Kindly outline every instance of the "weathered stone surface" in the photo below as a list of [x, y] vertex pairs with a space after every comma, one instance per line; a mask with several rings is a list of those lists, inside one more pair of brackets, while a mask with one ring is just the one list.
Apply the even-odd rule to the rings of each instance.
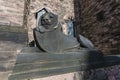
[[[12, 70], [13, 67], [15, 62], [16, 56], [16, 54], [20, 52], [20, 51], [25, 45], [26, 43], [27, 45], [27, 35], [25, 30], [23, 29], [25, 28], [20, 27], [4, 26], [0, 26], [0, 76], [1, 78], [0, 79], [3, 80], [7, 80], [8, 73], [9, 73], [8, 71]], [[5, 76], [1, 77], [3, 75], [5, 72]]]
[[120, 5], [119, 1], [115, 0], [109, 0], [111, 1], [105, 0], [80, 0], [80, 1], [78, 0], [78, 1], [80, 5], [78, 7], [80, 10], [77, 11], [79, 12], [75, 14], [81, 13], [78, 16], [77, 20], [81, 21], [78, 23], [80, 23], [78, 27], [80, 29], [80, 33], [85, 35], [87, 37], [92, 40], [92, 41], [95, 45], [96, 48], [103, 51], [105, 55], [106, 54], [118, 54], [120, 53], [120, 49], [119, 45], [120, 46], [119, 42], [120, 38], [120, 14], [119, 16], [120, 12]]
[[5, 72], [0, 72], [0, 80], [8, 80], [8, 76], [10, 72], [11, 71], [7, 71]]
[[72, 17], [73, 19], [74, 17], [74, 7], [73, 0], [53, 0], [55, 1], [51, 0], [31, 0], [30, 8], [30, 12], [28, 20], [29, 20], [28, 25], [28, 29], [29, 33], [28, 31], [29, 37], [30, 38], [29, 41], [32, 41], [33, 40], [32, 31], [35, 26], [36, 28], [36, 22], [34, 14], [35, 13], [40, 9], [44, 8], [44, 7], [48, 9], [50, 11], [58, 15], [59, 15], [59, 20], [62, 24], [64, 27], [65, 29], [66, 24], [65, 20], [67, 20], [67, 19]]
[[1, 32], [0, 35], [0, 51], [15, 51], [20, 48], [22, 48], [23, 45], [26, 44], [27, 39], [27, 35], [24, 33], [15, 33], [5, 32]]
[[12, 0], [0, 0], [0, 25], [4, 25], [15, 26], [22, 26], [23, 20], [23, 16], [24, 4], [24, 0], [18, 0], [20, 1]]
[[[66, 19], [69, 17], [71, 17], [75, 18], [74, 24], [75, 32], [76, 34], [80, 33], [84, 35], [84, 36], [89, 38], [94, 43], [96, 48], [103, 51], [105, 55], [106, 54], [119, 54], [120, 46], [119, 41], [120, 35], [119, 37], [120, 32], [119, 29], [120, 29], [119, 25], [120, 27], [119, 19], [120, 21], [119, 12], [119, 8], [120, 6], [119, 1], [113, 0], [109, 1], [105, 0], [100, 1], [90, 0], [80, 0], [82, 1], [77, 0], [69, 1], [70, 0], [64, 1], [66, 0], [58, 1], [60, 0], [53, 1], [49, 0], [49, 1], [36, 0], [32, 0], [31, 3], [30, 8], [31, 10], [29, 20], [30, 20], [29, 25], [29, 36], [32, 40], [33, 37], [31, 32], [33, 28], [34, 28], [36, 24], [36, 19], [35, 21], [33, 12], [34, 13], [40, 8], [46, 7], [51, 11], [56, 13], [57, 14], [61, 14], [59, 15], [60, 21], [64, 24], [62, 24], [64, 29], [66, 26], [66, 25], [64, 21], [61, 20]], [[119, 53], [116, 53], [117, 52]]]
[[23, 18], [24, 4], [24, 0], [0, 0], [0, 80], [8, 80], [8, 75], [12, 69], [14, 65], [16, 57], [16, 53], [20, 53], [18, 52], [20, 51], [22, 47], [24, 47], [27, 41], [27, 36], [26, 32], [23, 27]]
[[[119, 8], [117, 8], [119, 5], [112, 10], [114, 11], [109, 12], [110, 9], [112, 9], [111, 7], [114, 3], [115, 2], [119, 3], [119, 0], [109, 0], [111, 1], [105, 0], [85, 0], [73, 0], [74, 3], [71, 4], [75, 4], [73, 6], [69, 5], [72, 7], [74, 6], [73, 11], [75, 15], [75, 20], [74, 24], [76, 33], [81, 33], [85, 35], [85, 37], [87, 37], [94, 42], [96, 48], [101, 50], [106, 54], [112, 54], [110, 50], [116, 48], [116, 51], [119, 51], [118, 54], [120, 51], [120, 45], [119, 41], [118, 41], [120, 37], [118, 34], [119, 34], [119, 14], [116, 13], [119, 13]], [[57, 0], [51, 2], [47, 4], [46, 3], [51, 0], [44, 0], [42, 3], [42, 0], [31, 0], [31, 10], [30, 17], [28, 18], [30, 21], [29, 23], [28, 21], [29, 29], [29, 37], [32, 38], [32, 29], [35, 27], [36, 21], [34, 18], [34, 13], [39, 9], [41, 5], [44, 6], [46, 6], [47, 5], [49, 10], [51, 10], [55, 8], [57, 9], [59, 7], [53, 6], [49, 8], [50, 3], [51, 4], [55, 4], [59, 2], [60, 1], [56, 2]], [[106, 80], [118, 80], [120, 79], [119, 75], [120, 75], [119, 69], [119, 65], [116, 65], [116, 66], [99, 69], [97, 70], [102, 70], [102, 72], [107, 73], [107, 74], [109, 78], [109, 79]], [[91, 80], [94, 80], [96, 80], [96, 78], [91, 74], [96, 74], [96, 70], [92, 70], [90, 71], [80, 72], [81, 79], [86, 80], [90, 80], [90, 76], [92, 76], [95, 78]], [[56, 80], [60, 80], [65, 79], [67, 80], [67, 78], [62, 78], [66, 76], [67, 75], [63, 75], [59, 77], [58, 76], [54, 76], [45, 78], [43, 80], [49, 80], [47, 79]], [[112, 73], [111, 69], [113, 72], [117, 72], [117, 74], [112, 75], [108, 75], [110, 73]], [[64, 3], [62, 3], [62, 7], [64, 5], [69, 6], [68, 4]], [[103, 15], [105, 10], [104, 18], [102, 15], [101, 15], [102, 13]], [[70, 11], [72, 9], [65, 8]], [[67, 0], [62, 0], [60, 0], [64, 2]], [[41, 80], [43, 79], [35, 79], [37, 80]], [[101, 18], [98, 16], [102, 16], [102, 18]], [[77, 80], [79, 80], [77, 75]], [[59, 9], [63, 9], [64, 10], [63, 8], [59, 8]], [[105, 16], [106, 17], [105, 20], [104, 19]], [[105, 21], [103, 21], [100, 19], [102, 19]], [[70, 75], [68, 74], [68, 76], [72, 76]], [[69, 0], [66, 1], [70, 2], [69, 1]], [[64, 13], [63, 11], [62, 15]], [[67, 15], [68, 17], [70, 16], [68, 15]], [[65, 19], [67, 18], [65, 17], [64, 17]], [[112, 26], [112, 27], [109, 26], [113, 25]], [[111, 5], [108, 4], [110, 3]], [[115, 14], [114, 16], [112, 15]], [[69, 80], [72, 78], [68, 79]], [[43, 3], [44, 1], [44, 5]], [[102, 9], [103, 11], [101, 11]], [[68, 12], [67, 14], [69, 14]], [[98, 21], [99, 20], [101, 21]], [[64, 22], [63, 23], [64, 25]], [[110, 40], [111, 39], [113, 40]]]

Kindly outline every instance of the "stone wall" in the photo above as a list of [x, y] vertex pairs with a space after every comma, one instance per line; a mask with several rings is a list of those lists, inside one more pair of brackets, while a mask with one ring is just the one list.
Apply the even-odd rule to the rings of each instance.
[[29, 19], [28, 22], [29, 20], [28, 25], [28, 29], [29, 33], [28, 31], [29, 39], [29, 41], [33, 40], [32, 31], [33, 28], [36, 27], [36, 21], [34, 16], [34, 12], [35, 13], [39, 10], [43, 8], [45, 8], [52, 12], [53, 12], [58, 15], [59, 15], [59, 20], [64, 27], [66, 25], [65, 20], [69, 18], [74, 18], [74, 5], [73, 0], [31, 0], [30, 9]]
[[120, 50], [120, 40], [119, 42], [120, 34], [120, 30], [119, 32], [120, 26], [120, 11], [119, 13], [120, 8], [120, 4], [119, 0], [109, 0], [111, 1], [105, 0], [100, 0], [102, 1], [96, 0], [75, 0], [54, 0], [56, 1], [50, 0], [31, 0], [30, 9], [30, 13], [28, 25], [29, 26], [28, 28], [30, 41], [33, 40], [32, 31], [32, 30], [35, 26], [36, 25], [36, 21], [34, 17], [34, 13], [40, 9], [44, 7], [45, 7], [49, 10], [59, 15], [59, 19], [63, 26], [64, 28], [65, 24], [65, 19], [68, 19], [68, 17], [72, 17], [74, 21], [75, 34], [77, 37], [77, 34], [81, 34], [87, 37], [94, 43], [95, 47], [96, 48], [102, 51], [103, 51], [104, 54], [119, 54]]
[[[28, 30], [29, 42], [33, 40], [33, 34], [32, 30], [36, 27], [36, 23], [35, 16], [34, 14], [39, 10], [43, 8], [45, 8], [50, 11], [58, 15], [59, 16], [59, 20], [64, 27], [64, 28], [66, 27], [66, 23], [65, 20], [68, 20], [70, 18], [74, 19], [74, 3], [73, 1], [75, 0], [31, 0], [30, 4], [29, 8], [30, 6], [30, 11], [28, 19], [28, 26], [27, 24]], [[47, 77], [39, 79], [34, 79], [37, 80], [49, 80], [47, 79], [55, 80], [53, 79], [58, 80], [74, 80], [74, 74], [76, 73], [69, 73], [71, 74], [66, 74], [55, 76]]]
[[[68, 19], [68, 17], [72, 17], [74, 20], [75, 35], [80, 34], [78, 33], [82, 34], [90, 39], [95, 44], [95, 48], [96, 48], [103, 51], [104, 54], [119, 54], [120, 50], [120, 43], [119, 38], [120, 38], [119, 34], [120, 24], [120, 19], [119, 10], [120, 8], [118, 0], [78, 0], [38, 0], [31, 0], [29, 17], [28, 18], [28, 25], [29, 41], [33, 40], [32, 31], [36, 24], [36, 21], [33, 14], [41, 8], [45, 7], [49, 10], [56, 13], [58, 16], [59, 14], [59, 19], [63, 26], [64, 26], [64, 19]], [[103, 79], [107, 80], [118, 80], [120, 79], [119, 76], [120, 71], [119, 70], [119, 65], [115, 65], [117, 66], [108, 67], [106, 68], [96, 69], [88, 71], [80, 72], [79, 74], [77, 73], [74, 75], [75, 76], [69, 79], [73, 80], [97, 80], [103, 80]], [[56, 80], [62, 79], [68, 80], [68, 78], [66, 77], [72, 76], [68, 74], [67, 76], [65, 75], [60, 76], [60, 78], [57, 76], [53, 76], [46, 78], [42, 79], [44, 80], [48, 80], [49, 79], [53, 80], [56, 78], [57, 78]], [[34, 80], [38, 80], [40, 79], [36, 79]], [[100, 78], [104, 78], [102, 79]], [[40, 80], [42, 80], [41, 78]], [[112, 73], [114, 74], [111, 74]]]
[[8, 80], [8, 75], [12, 69], [14, 65], [15, 59], [16, 61], [16, 54], [19, 53], [22, 48], [25, 47], [25, 46], [27, 42], [27, 34], [25, 28], [23, 26], [23, 20], [24, 4], [24, 0], [0, 0], [0, 80]]
[[24, 1], [22, 0], [17, 1], [15, 0], [0, 0], [0, 53], [4, 53], [6, 51], [15, 51], [20, 48], [25, 44], [26, 44], [27, 35], [26, 32], [25, 28], [23, 26], [23, 19], [24, 5]]
[[23, 20], [23, 16], [24, 4], [24, 0], [0, 0], [0, 25], [4, 25], [15, 26], [22, 26]]
[[103, 51], [104, 54], [119, 54], [120, 52], [120, 0], [80, 0], [80, 1], [78, 0], [80, 4], [78, 8], [79, 8], [81, 12], [80, 13], [80, 18], [79, 16], [80, 22], [80, 26], [79, 24], [80, 32], [80, 33], [84, 35], [90, 39], [91, 39], [93, 43], [94, 43], [96, 48]]

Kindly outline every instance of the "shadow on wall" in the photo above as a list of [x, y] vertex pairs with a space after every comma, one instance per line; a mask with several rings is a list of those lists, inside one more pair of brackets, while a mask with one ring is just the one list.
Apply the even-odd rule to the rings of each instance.
[[16, 33], [10, 32], [12, 33], [8, 32], [0, 32], [0, 41], [8, 41], [13, 42], [19, 44], [24, 44], [26, 42], [27, 34], [21, 33]]
[[[106, 57], [106, 60], [105, 61], [108, 62], [109, 64], [104, 63], [104, 64], [101, 65], [108, 65], [108, 67], [103, 67], [103, 68], [96, 69], [96, 68], [91, 70], [87, 70], [83, 72], [80, 72], [78, 74], [77, 77], [79, 77], [79, 79], [76, 79], [76, 80], [88, 80], [89, 79], [89, 80], [108, 80], [108, 79], [111, 79], [111, 78], [115, 80], [117, 80], [118, 78], [120, 79], [120, 77], [118, 77], [120, 72], [119, 71], [119, 66], [118, 66], [120, 64], [120, 61], [119, 60], [120, 60], [120, 57], [119, 56]], [[81, 4], [83, 9], [83, 5], [85, 6], [84, 8], [88, 8], [88, 5], [86, 5], [86, 3], [84, 3], [85, 2], [84, 0], [74, 0], [74, 14], [75, 14], [75, 21], [74, 21], [74, 32], [75, 32], [75, 35], [77, 37], [77, 36], [79, 33], [82, 33], [83, 31], [82, 30], [83, 30], [83, 28], [86, 28], [84, 30], [86, 30], [86, 31], [84, 31], [84, 32], [88, 33], [87, 36], [89, 36], [89, 32], [90, 30], [88, 29], [89, 27], [88, 26], [92, 26], [93, 24], [92, 23], [91, 24], [88, 24], [88, 26], [87, 27], [85, 26], [85, 23], [84, 26], [81, 23], [83, 23], [83, 19], [84, 17], [86, 17], [86, 16], [83, 16], [83, 14], [80, 13], [85, 10], [82, 9], [82, 11], [81, 11]], [[92, 27], [92, 30], [95, 29], [95, 31], [92, 31], [93, 32], [92, 37], [99, 39], [97, 41], [93, 39], [94, 42], [98, 42], [101, 41], [102, 39], [105, 39], [106, 40], [106, 39], [109, 40], [108, 38], [104, 36], [104, 37], [102, 36], [102, 37], [100, 37], [97, 35], [95, 33], [97, 33], [97, 30], [95, 28], [97, 27]], [[101, 23], [102, 20], [104, 22], [104, 14], [105, 12], [103, 11], [98, 12], [98, 14], [96, 14], [96, 19], [95, 20], [96, 21], [97, 18], [97, 21], [99, 21], [99, 23], [103, 24], [103, 23]], [[101, 28], [101, 26], [99, 25], [101, 29], [102, 30], [100, 33], [100, 29], [98, 29], [99, 31], [98, 33], [99, 33], [99, 35], [102, 35], [103, 33], [102, 31], [104, 31], [103, 28]], [[91, 17], [93, 18], [93, 16], [88, 15], [88, 13], [86, 13], [88, 16], [87, 17], [89, 17], [90, 18], [90, 20], [87, 21], [86, 22], [88, 22], [88, 23], [91, 22]], [[106, 43], [102, 43], [101, 45], [100, 43], [96, 43], [96, 44], [99, 44], [99, 46], [102, 46], [103, 47], [105, 46]], [[117, 28], [115, 29], [115, 26], [113, 26], [114, 27], [114, 30], [111, 30], [111, 32], [114, 31], [115, 33], [117, 34], [117, 32], [115, 32], [115, 30], [117, 31], [117, 30], [120, 30], [118, 29]], [[105, 35], [110, 37], [115, 38], [115, 36], [109, 36], [109, 35]], [[87, 64], [89, 65], [90, 63], [88, 58], [88, 63]], [[90, 3], [89, 4], [92, 5], [93, 7], [95, 7], [95, 5], [93, 5]], [[105, 28], [107, 27], [107, 28], [109, 28], [109, 26], [107, 26], [105, 27], [105, 26], [103, 26]], [[112, 51], [111, 53], [109, 52], [109, 54], [114, 54]], [[108, 3], [106, 2], [107, 0], [103, 0], [103, 3], [105, 1], [105, 2]], [[118, 51], [118, 50], [116, 50], [119, 55], [119, 52], [120, 50]], [[96, 11], [95, 11], [92, 13], [91, 11], [91, 14], [95, 13]], [[108, 48], [109, 51], [111, 49], [112, 50], [112, 48]], [[111, 68], [110, 65], [114, 65]], [[114, 49], [116, 48], [116, 46], [113, 46], [114, 47]], [[88, 66], [87, 68], [90, 68], [90, 66]], [[114, 0], [111, 0], [111, 2], [113, 1], [114, 2]], [[115, 4], [113, 6], [117, 6]], [[99, 4], [96, 4], [96, 5], [99, 5]], [[103, 60], [103, 59], [100, 59], [100, 60]], [[111, 73], [113, 73], [112, 76]], [[82, 4], [81, 2], [83, 2]], [[95, 36], [93, 34], [95, 34]], [[100, 40], [99, 38], [101, 38]], [[107, 20], [110, 21], [110, 20]], [[114, 21], [114, 20], [111, 20]], [[118, 64], [118, 65], [115, 64]], [[100, 66], [100, 65], [97, 65]], [[82, 28], [80, 29], [80, 28]], [[115, 42], [114, 43], [115, 44]], [[115, 52], [115, 50], [114, 51]], [[91, 0], [92, 1], [92, 0]], [[101, 0], [102, 1], [102, 0]], [[84, 2], [83, 2], [84, 1]], [[83, 4], [84, 3], [84, 4]], [[101, 8], [100, 8], [101, 9]], [[89, 10], [89, 9], [88, 10]], [[82, 15], [82, 16], [81, 15]], [[83, 18], [82, 17], [83, 17]], [[96, 23], [96, 22], [95, 22]], [[97, 24], [98, 24], [98, 23]], [[115, 25], [115, 24], [114, 24]], [[119, 24], [118, 24], [119, 25]], [[97, 26], [98, 27], [98, 26]], [[120, 28], [120, 27], [119, 27]], [[96, 32], [95, 31], [96, 31]], [[97, 37], [96, 37], [97, 36]], [[119, 36], [118, 36], [119, 37]], [[98, 38], [99, 37], [99, 38]], [[113, 39], [112, 39], [113, 40]], [[107, 41], [108, 42], [108, 41]], [[117, 45], [118, 45], [118, 44]], [[109, 46], [110, 47], [110, 46]], [[104, 49], [104, 48], [103, 48]], [[104, 51], [104, 50], [103, 50]], [[116, 66], [115, 66], [116, 65]], [[114, 72], [114, 73], [113, 73]], [[113, 78], [112, 78], [113, 77]]]
[[100, 50], [105, 54], [107, 55], [112, 54], [117, 55], [115, 54], [120, 54], [120, 30], [120, 17], [119, 13], [120, 2], [117, 0], [109, 0], [111, 1], [103, 0], [74, 0], [74, 6], [75, 20], [74, 25], [75, 31], [75, 35], [79, 34], [84, 34], [84, 36], [90, 39], [94, 44], [96, 48]]
[[80, 2], [79, 0], [74, 0], [74, 13], [75, 17], [74, 24], [74, 35], [76, 38], [79, 33], [80, 35], [80, 29], [81, 23], [82, 19], [81, 21], [81, 15], [80, 17], [81, 13]]

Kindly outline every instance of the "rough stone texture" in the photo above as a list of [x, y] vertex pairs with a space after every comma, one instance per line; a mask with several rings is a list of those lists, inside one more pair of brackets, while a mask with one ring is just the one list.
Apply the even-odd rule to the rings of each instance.
[[115, 65], [115, 66], [103, 68], [92, 70], [91, 71], [79, 72], [79, 74], [81, 78], [80, 80], [120, 80], [120, 65]]
[[78, 12], [81, 13], [78, 16], [80, 20], [79, 19], [80, 23], [79, 28], [80, 29], [80, 33], [84, 35], [90, 39], [91, 39], [93, 43], [94, 43], [96, 48], [103, 51], [104, 54], [119, 54], [120, 52], [120, 0], [80, 0], [80, 1], [78, 0], [78, 1], [80, 5], [78, 6], [79, 10]]
[[[35, 29], [36, 25], [36, 22], [34, 14], [39, 10], [45, 7], [45, 8], [54, 13], [58, 15], [59, 15], [59, 20], [64, 27], [65, 28], [66, 28], [66, 24], [65, 20], [68, 20], [70, 18], [74, 18], [74, 7], [73, 0], [31, 0], [30, 7], [30, 13], [27, 15], [29, 15], [28, 20], [28, 26], [27, 24], [28, 28], [28, 31], [29, 41], [32, 41], [33, 39], [33, 35], [32, 31], [34, 27]], [[49, 78], [35, 79], [38, 80], [49, 80], [47, 79], [52, 80], [74, 80], [74, 73], [70, 73], [70, 74], [59, 75], [57, 76], [47, 77]], [[29, 1], [28, 2], [29, 4]]]
[[16, 60], [16, 54], [20, 52], [20, 50], [25, 46], [27, 39], [26, 41], [27, 37], [26, 33], [21, 33], [7, 32], [0, 32], [0, 80], [7, 80], [8, 77], [7, 77], [10, 72], [8, 71], [11, 71], [13, 68], [14, 64]]
[[[120, 52], [120, 40], [119, 42], [120, 36], [120, 31], [119, 33], [120, 25], [120, 12], [119, 0], [74, 0], [31, 0], [30, 9], [31, 12], [26, 14], [30, 16], [28, 17], [27, 17], [29, 21], [27, 26], [29, 26], [29, 35], [32, 39], [32, 30], [35, 26], [36, 21], [35, 21], [34, 17], [34, 13], [40, 8], [47, 6], [48, 9], [55, 12], [56, 14], [60, 14], [60, 18], [59, 18], [62, 24], [64, 25], [65, 24], [64, 20], [62, 23], [63, 18], [66, 19], [68, 19], [68, 17], [73, 17], [74, 19], [74, 13], [72, 12], [75, 12], [75, 21], [74, 23], [77, 34], [80, 33], [84, 34], [86, 36], [92, 40], [97, 48], [101, 50], [107, 54], [115, 54]], [[8, 32], [4, 32], [4, 34], [2, 33], [0, 33], [1, 34], [0, 39], [2, 39], [2, 41], [0, 45], [0, 49], [2, 49], [0, 53], [0, 80], [7, 80], [7, 77], [9, 73], [8, 69], [9, 70], [13, 69], [12, 68], [13, 63], [14, 65], [15, 55], [16, 51], [14, 51], [17, 46], [15, 46], [16, 42], [18, 39], [22, 40], [21, 36], [20, 38], [16, 33], [13, 33], [9, 34]], [[21, 26], [23, 21], [22, 22], [23, 10], [24, 0], [0, 0], [0, 24], [3, 25], [10, 25]], [[44, 78], [43, 80], [48, 79], [51, 80], [68, 80], [66, 79], [71, 80], [69, 79], [76, 80], [98, 80], [101, 78], [103, 78], [107, 80], [120, 80], [120, 66], [118, 65], [116, 65], [116, 66], [98, 69], [93, 70], [89, 71], [81, 72], [75, 78], [75, 75], [73, 79], [70, 74], [66, 75], [57, 76], [53, 76], [49, 78]], [[3, 50], [3, 45], [5, 46], [5, 50], [8, 50], [8, 52]], [[16, 36], [10, 35], [13, 34], [17, 35], [17, 38], [13, 38]], [[10, 48], [14, 49], [9, 53]], [[7, 40], [6, 41], [4, 40], [3, 42], [3, 35], [5, 40], [6, 38]], [[15, 45], [13, 46], [15, 47], [10, 46], [10, 44]], [[12, 64], [8, 63], [12, 61], [13, 61]], [[8, 38], [9, 37], [5, 38], [9, 35], [10, 38], [8, 39]], [[22, 45], [17, 42], [21, 47]], [[42, 79], [36, 79], [38, 80], [42, 80]], [[102, 18], [98, 17], [101, 16], [102, 16]], [[27, 22], [24, 23], [27, 24]], [[8, 41], [9, 39], [10, 39], [10, 41]], [[12, 39], [14, 40], [12, 41], [11, 41]], [[7, 44], [2, 44], [5, 43]], [[73, 73], [72, 76], [73, 77]]]
[[63, 26], [63, 28], [66, 28], [65, 19], [69, 19], [67, 18], [70, 17], [74, 18], [74, 21], [75, 35], [80, 34], [78, 33], [82, 34], [90, 39], [94, 43], [95, 47], [96, 48], [102, 51], [103, 51], [104, 54], [119, 54], [120, 50], [120, 30], [119, 32], [120, 26], [120, 14], [120, 1], [118, 0], [109, 0], [111, 1], [103, 0], [99, 1], [99, 0], [79, 0], [54, 0], [56, 1], [50, 0], [31, 0], [30, 9], [30, 15], [28, 25], [29, 30], [28, 30], [30, 41], [33, 40], [32, 31], [32, 30], [35, 26], [36, 25], [36, 21], [34, 17], [34, 13], [40, 9], [44, 7], [45, 7], [49, 10], [59, 15], [59, 19]]
[[7, 80], [8, 76], [8, 75], [12, 69], [14, 65], [16, 57], [16, 53], [20, 53], [18, 52], [22, 49], [21, 48], [25, 46], [27, 41], [27, 36], [26, 32], [22, 26], [23, 26], [23, 18], [24, 4], [24, 0], [0, 0], [0, 80]]
[[[70, 17], [74, 18], [74, 22], [75, 34], [77, 37], [77, 34], [81, 33], [82, 34], [89, 38], [94, 43], [96, 48], [101, 50], [106, 54], [117, 54], [113, 52], [115, 52], [119, 53], [120, 49], [120, 44], [119, 37], [120, 39], [119, 33], [120, 25], [120, 21], [119, 16], [120, 18], [119, 11], [120, 8], [118, 4], [116, 8], [116, 1], [120, 2], [119, 1], [119, 0], [79, 0], [31, 0], [30, 9], [30, 13], [28, 18], [29, 38], [32, 38], [29, 41], [33, 40], [32, 31], [36, 24], [36, 21], [34, 17], [34, 13], [39, 10], [39, 8], [47, 7], [48, 10], [55, 12], [55, 13], [60, 15], [59, 19], [64, 27], [65, 22], [64, 19], [68, 19], [68, 17]], [[120, 80], [119, 75], [120, 77], [120, 66], [118, 65], [116, 65], [116, 66], [98, 69], [93, 70], [89, 71], [80, 72], [79, 74], [76, 73], [72, 79], [73, 80]], [[60, 76], [55, 76], [39, 79], [34, 79], [37, 80], [49, 80], [47, 79], [54, 80], [68, 80], [68, 79], [64, 77], [67, 75], [64, 75]], [[98, 16], [101, 16], [101, 14], [104, 14], [104, 16], [101, 21], [101, 18]], [[112, 9], [114, 10], [110, 12], [110, 11], [112, 8], [113, 5], [115, 9], [116, 10]], [[72, 75], [67, 74], [69, 75], [67, 77]], [[100, 78], [105, 78], [103, 79]], [[66, 28], [66, 25], [65, 26]]]
[[4, 25], [15, 26], [22, 26], [23, 20], [23, 16], [24, 4], [24, 0], [17, 0], [19, 1], [15, 0], [0, 0], [0, 25]]
[[62, 24], [62, 25], [66, 26], [66, 24], [65, 20], [67, 20], [69, 18], [74, 18], [74, 7], [73, 0], [31, 0], [30, 9], [29, 19], [28, 26], [28, 32], [29, 30], [28, 34], [30, 39], [29, 40], [29, 41], [33, 40], [32, 31], [33, 28], [36, 27], [36, 21], [34, 16], [34, 12], [35, 13], [39, 10], [45, 7], [45, 8], [54, 13], [58, 15], [59, 15], [59, 20]]
[[[74, 10], [75, 12], [75, 28], [76, 34], [78, 34], [80, 33], [84, 35], [90, 39], [94, 43], [96, 48], [103, 51], [104, 54], [119, 54], [120, 52], [120, 1], [118, 0], [75, 0]], [[120, 65], [118, 65], [114, 66], [105, 68], [97, 69], [89, 71], [80, 72], [79, 75], [80, 80], [120, 80]], [[103, 78], [105, 79], [100, 79]]]
[[8, 72], [0, 72], [0, 80], [8, 80], [8, 76], [10, 72], [11, 71], [6, 71]]
[[37, 79], [32, 79], [35, 80], [74, 80], [74, 74], [72, 73], [67, 73], [69, 74], [65, 74], [53, 76], [43, 78]]
[[[27, 35], [24, 33], [15, 33], [5, 32], [1, 32], [0, 35], [0, 52], [3, 51], [16, 51], [18, 49], [22, 48], [23, 44], [26, 44], [26, 39]], [[3, 38], [3, 36], [4, 36], [4, 37]]]
[[[109, 20], [110, 18], [108, 18], [106, 23], [104, 21], [97, 21], [95, 13], [100, 10], [105, 9], [108, 11], [107, 9], [111, 7], [109, 6], [104, 9], [104, 6], [106, 6], [105, 4], [102, 9], [102, 7], [99, 7], [99, 9], [96, 9], [96, 6], [98, 6], [101, 4], [97, 2], [98, 0], [97, 1], [93, 0], [58, 0], [52, 1], [54, 0], [31, 0], [30, 8], [27, 8], [31, 10], [30, 11], [28, 19], [27, 28], [28, 26], [28, 32], [30, 40], [29, 41], [33, 40], [32, 31], [32, 30], [35, 26], [36, 25], [36, 21], [34, 17], [34, 13], [40, 9], [38, 8], [42, 8], [45, 7], [51, 11], [54, 12], [60, 16], [59, 19], [63, 26], [64, 26], [65, 22], [64, 20], [69, 18], [67, 17], [71, 17], [74, 18], [74, 22], [75, 34], [77, 37], [77, 34], [81, 33], [85, 35], [87, 37], [91, 39], [94, 43], [96, 48], [100, 49], [101, 50], [107, 54], [111, 54], [110, 50], [112, 46], [111, 45], [109, 46], [111, 43], [107, 42], [107, 44], [104, 40], [108, 40], [114, 38], [113, 40], [116, 41], [116, 39], [114, 35], [111, 34], [111, 30], [114, 29], [116, 31], [120, 30], [118, 28], [120, 27], [112, 27], [112, 29], [109, 26], [103, 26], [103, 23], [105, 24], [110, 21], [112, 22], [113, 21], [114, 23], [114, 20]], [[71, 77], [73, 78], [70, 78], [72, 80], [107, 80], [119, 80], [120, 73], [119, 69], [120, 69], [119, 65], [116, 65], [116, 66], [104, 68], [81, 72], [79, 74], [77, 73], [71, 73], [73, 74], [75, 75]], [[56, 80], [69, 80], [68, 76], [69, 77], [71, 76], [70, 74], [62, 74], [64, 75], [53, 76], [45, 78], [37, 79], [33, 79], [36, 80]], [[114, 48], [118, 50], [120, 47], [118, 44], [117, 49], [116, 46], [113, 48], [111, 49], [115, 49]], [[108, 32], [104, 34], [105, 36], [102, 34], [104, 31]], [[99, 42], [103, 40], [103, 42], [104, 43], [99, 43]], [[110, 13], [108, 13], [105, 15], [109, 14], [108, 16], [110, 17]], [[108, 0], [106, 4], [108, 5], [109, 2]], [[98, 20], [99, 20], [99, 13], [98, 15]], [[118, 35], [118, 37], [117, 39], [120, 37]], [[119, 42], [119, 40], [117, 40], [117, 42]], [[118, 23], [117, 23], [118, 25], [120, 24]], [[106, 28], [104, 29], [103, 27], [104, 27]], [[106, 27], [108, 28], [107, 30]], [[100, 79], [103, 78], [105, 79]], [[114, 24], [113, 22], [112, 24]], [[110, 34], [107, 34], [108, 33]], [[115, 45], [115, 42], [114, 43]], [[107, 46], [109, 47], [106, 47]], [[99, 73], [101, 74], [98, 74]], [[114, 74], [111, 74], [112, 73]], [[103, 77], [100, 77], [101, 76]]]
[[[70, 74], [61, 75], [48, 77], [39, 79], [32, 79], [34, 80], [120, 80], [120, 65], [115, 65], [115, 66], [103, 68], [101, 68], [89, 71], [79, 72], [79, 74], [74, 75], [70, 73]], [[67, 77], [69, 78], [65, 78], [65, 76]], [[74, 79], [73, 78], [74, 76]]]

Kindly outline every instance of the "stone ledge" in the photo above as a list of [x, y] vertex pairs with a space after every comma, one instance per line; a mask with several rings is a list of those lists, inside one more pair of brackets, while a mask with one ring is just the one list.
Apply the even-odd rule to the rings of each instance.
[[1, 31], [4, 32], [15, 32], [20, 34], [21, 33], [27, 33], [27, 32], [24, 27], [18, 26], [5, 26], [7, 25], [3, 26], [5, 25], [0, 25], [0, 33]]
[[[114, 67], [113, 66], [117, 66], [119, 68], [115, 68], [115, 69], [119, 70], [120, 61], [120, 57], [119, 55], [115, 55], [103, 56], [98, 55], [98, 52], [95, 53], [91, 51], [87, 50], [81, 50], [80, 52], [76, 53], [75, 52], [67, 54], [68, 53], [60, 54], [43, 54], [39, 52], [35, 53], [35, 51], [30, 53], [29, 50], [27, 54], [27, 52], [22, 52], [22, 54], [18, 54], [17, 56], [17, 60], [15, 66], [13, 70], [13, 72], [9, 78], [11, 79], [9, 80], [16, 80], [16, 77], [19, 80], [23, 79], [22, 78], [26, 79], [31, 78], [42, 78], [52, 76], [64, 74], [68, 73], [80, 71], [85, 73], [79, 75], [83, 77], [80, 80], [96, 80], [109, 80], [105, 78], [108, 76], [107, 74], [100, 70], [103, 69], [105, 71], [110, 67], [111, 70], [111, 65], [114, 69]], [[91, 73], [94, 71], [97, 71], [93, 73], [96, 75], [91, 75], [89, 76], [92, 76], [90, 77], [87, 79], [86, 72]], [[86, 79], [82, 79], [85, 75]], [[32, 50], [35, 48], [31, 48]], [[96, 59], [101, 58], [98, 60]], [[95, 76], [97, 77], [94, 79]], [[100, 73], [100, 78], [99, 76]], [[93, 76], [93, 78], [90, 78], [92, 77]], [[80, 79], [75, 79], [78, 80]], [[99, 71], [99, 75], [98, 73]], [[93, 57], [90, 57], [91, 56]], [[84, 60], [85, 59], [87, 60]]]

